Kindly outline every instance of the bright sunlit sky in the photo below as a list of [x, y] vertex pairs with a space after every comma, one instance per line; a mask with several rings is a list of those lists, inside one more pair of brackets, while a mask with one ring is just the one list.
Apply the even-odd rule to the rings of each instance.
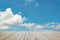
[[[25, 21], [25, 23], [34, 23], [38, 25], [45, 25], [45, 24], [50, 23], [52, 24], [51, 22], [54, 22], [55, 24], [53, 24], [53, 27], [57, 23], [59, 24], [59, 28], [60, 28], [60, 0], [0, 0], [0, 11], [5, 11], [7, 8], [11, 8], [12, 11], [14, 15], [17, 14], [21, 15], [22, 17], [26, 17], [28, 19]], [[53, 28], [50, 27], [50, 26], [48, 28], [47, 27], [40, 29], [39, 28], [38, 29], [34, 29], [34, 27], [31, 28], [27, 28], [27, 27], [20, 27], [20, 26], [16, 26], [16, 25], [13, 26], [8, 28], [8, 29], [2, 29], [2, 30], [0, 30], [0, 31], [29, 31], [30, 30], [30, 31], [33, 31], [33, 30], [54, 30]], [[59, 31], [60, 29], [57, 29]], [[58, 25], [57, 25], [58, 26]], [[55, 28], [56, 29], [56, 28]]]

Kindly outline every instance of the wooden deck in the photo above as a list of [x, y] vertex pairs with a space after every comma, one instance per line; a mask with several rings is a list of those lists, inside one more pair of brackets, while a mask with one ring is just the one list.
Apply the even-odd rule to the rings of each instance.
[[60, 40], [60, 32], [0, 32], [0, 40]]

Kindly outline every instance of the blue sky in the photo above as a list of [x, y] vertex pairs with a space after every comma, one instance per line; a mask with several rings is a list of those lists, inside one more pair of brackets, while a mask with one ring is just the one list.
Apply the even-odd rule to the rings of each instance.
[[[22, 17], [26, 17], [28, 20], [24, 22], [28, 23], [32, 23], [44, 25], [45, 24], [51, 22], [59, 23], [60, 25], [60, 0], [0, 0], [0, 11], [4, 11], [8, 8], [12, 8], [10, 9], [14, 12], [12, 13], [15, 14], [21, 12], [22, 12], [21, 16], [22, 14]], [[24, 31], [27, 30], [25, 31], [31, 30], [35, 30], [33, 28], [29, 29], [25, 27], [17, 27], [14, 25], [15, 26], [8, 29], [6, 30], [8, 31], [12, 31], [10, 30], [18, 31], [16, 30], [20, 31], [20, 30]], [[50, 28], [46, 28], [44, 29], [43, 27], [43, 30], [48, 29], [49, 31]], [[2, 31], [4, 31], [3, 29]], [[51, 29], [51, 30], [52, 30], [53, 29]], [[59, 28], [59, 30], [60, 30], [60, 29]]]

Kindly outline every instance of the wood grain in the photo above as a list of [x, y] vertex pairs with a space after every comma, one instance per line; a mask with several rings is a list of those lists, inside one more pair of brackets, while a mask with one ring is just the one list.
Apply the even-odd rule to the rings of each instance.
[[0, 32], [0, 40], [60, 40], [60, 32]]

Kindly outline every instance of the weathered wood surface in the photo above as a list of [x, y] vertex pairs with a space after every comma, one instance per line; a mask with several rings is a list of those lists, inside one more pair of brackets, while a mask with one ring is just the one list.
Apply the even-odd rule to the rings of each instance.
[[60, 40], [60, 32], [0, 32], [0, 40]]

